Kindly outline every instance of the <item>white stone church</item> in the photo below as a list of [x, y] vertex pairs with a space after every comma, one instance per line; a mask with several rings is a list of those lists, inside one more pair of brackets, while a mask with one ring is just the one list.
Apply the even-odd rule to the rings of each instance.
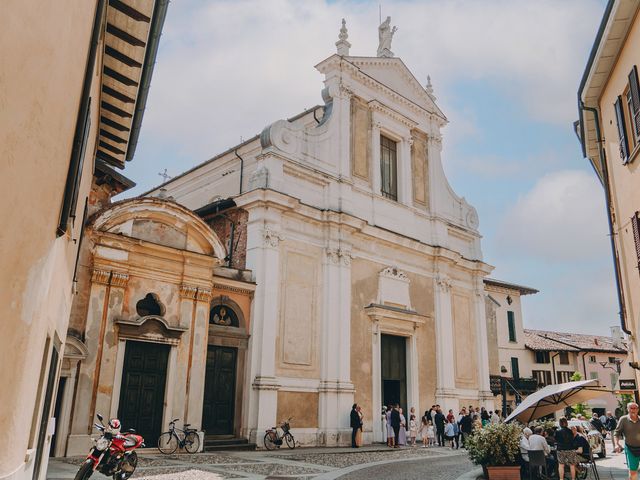
[[[233, 433], [261, 444], [264, 430], [291, 416], [295, 438], [305, 444], [332, 445], [350, 442], [349, 413], [352, 403], [361, 403], [365, 416], [365, 442], [382, 440], [381, 405], [393, 403], [422, 412], [435, 403], [454, 410], [460, 405], [494, 405], [490, 389], [483, 278], [493, 269], [482, 259], [477, 211], [453, 191], [445, 176], [441, 161], [442, 129], [448, 121], [436, 103], [430, 84], [425, 89], [401, 60], [392, 54], [389, 21], [380, 26], [380, 46], [376, 57], [350, 56], [345, 23], [336, 44], [338, 51], [315, 66], [324, 77], [323, 104], [265, 127], [261, 134], [168, 181], [146, 195], [171, 199], [197, 213], [214, 212], [217, 216], [233, 213], [244, 222], [235, 222], [231, 237], [220, 238], [241, 269], [251, 270], [256, 286], [249, 323], [248, 356], [234, 377], [244, 383], [236, 390]], [[190, 382], [207, 382], [203, 376]]]

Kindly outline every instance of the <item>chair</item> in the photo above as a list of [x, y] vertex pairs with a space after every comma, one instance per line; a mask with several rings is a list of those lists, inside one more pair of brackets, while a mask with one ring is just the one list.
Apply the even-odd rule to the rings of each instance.
[[599, 475], [594, 457], [591, 448], [589, 452], [589, 457], [587, 458], [581, 455], [580, 456], [581, 459], [580, 464], [583, 468], [585, 468], [587, 473], [584, 478], [588, 477], [589, 472], [592, 472], [594, 480], [599, 480]]
[[539, 477], [544, 479], [549, 478], [547, 474], [547, 467], [546, 458], [545, 454], [543, 450], [528, 450], [529, 464], [529, 472], [530, 480], [534, 479], [534, 472], [539, 473]]

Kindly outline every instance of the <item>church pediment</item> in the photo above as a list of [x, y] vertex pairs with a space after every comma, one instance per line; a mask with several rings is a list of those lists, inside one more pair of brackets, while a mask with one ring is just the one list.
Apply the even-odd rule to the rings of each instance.
[[410, 102], [439, 117], [446, 122], [447, 118], [436, 104], [433, 97], [424, 88], [400, 58], [394, 57], [342, 57], [338, 55], [333, 55], [316, 66], [319, 71], [326, 75], [337, 66], [338, 62], [343, 61], [353, 67], [352, 77], [367, 84], [372, 81], [389, 90], [399, 95]]

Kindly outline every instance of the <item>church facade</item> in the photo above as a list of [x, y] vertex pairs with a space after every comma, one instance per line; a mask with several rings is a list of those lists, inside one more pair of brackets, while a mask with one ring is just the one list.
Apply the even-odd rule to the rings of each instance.
[[[493, 268], [482, 260], [478, 217], [475, 209], [451, 189], [441, 165], [442, 131], [448, 120], [436, 104], [431, 86], [423, 87], [402, 61], [391, 54], [389, 25], [381, 25], [381, 48], [377, 57], [350, 57], [346, 28], [342, 29], [335, 53], [315, 66], [324, 77], [323, 105], [265, 127], [261, 134], [148, 192], [148, 197], [168, 197], [202, 217], [227, 215], [217, 231], [229, 264], [240, 271], [250, 270], [255, 289], [247, 323], [247, 362], [235, 366], [242, 411], [233, 419], [232, 431], [261, 445], [264, 430], [291, 416], [295, 439], [306, 445], [336, 445], [350, 442], [349, 413], [352, 403], [361, 403], [365, 416], [364, 442], [384, 440], [380, 408], [390, 402], [422, 412], [436, 402], [448, 409], [471, 404], [493, 407], [490, 385], [483, 280]], [[197, 417], [191, 423], [206, 431]]]

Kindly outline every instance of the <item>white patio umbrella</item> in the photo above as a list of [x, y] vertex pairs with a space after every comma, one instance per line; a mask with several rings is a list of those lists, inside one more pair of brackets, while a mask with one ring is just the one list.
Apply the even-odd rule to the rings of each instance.
[[526, 424], [531, 421], [555, 412], [560, 409], [590, 400], [611, 392], [600, 386], [595, 378], [590, 380], [584, 380], [546, 386], [525, 398], [521, 404], [506, 418], [505, 423], [516, 419], [522, 423]]

